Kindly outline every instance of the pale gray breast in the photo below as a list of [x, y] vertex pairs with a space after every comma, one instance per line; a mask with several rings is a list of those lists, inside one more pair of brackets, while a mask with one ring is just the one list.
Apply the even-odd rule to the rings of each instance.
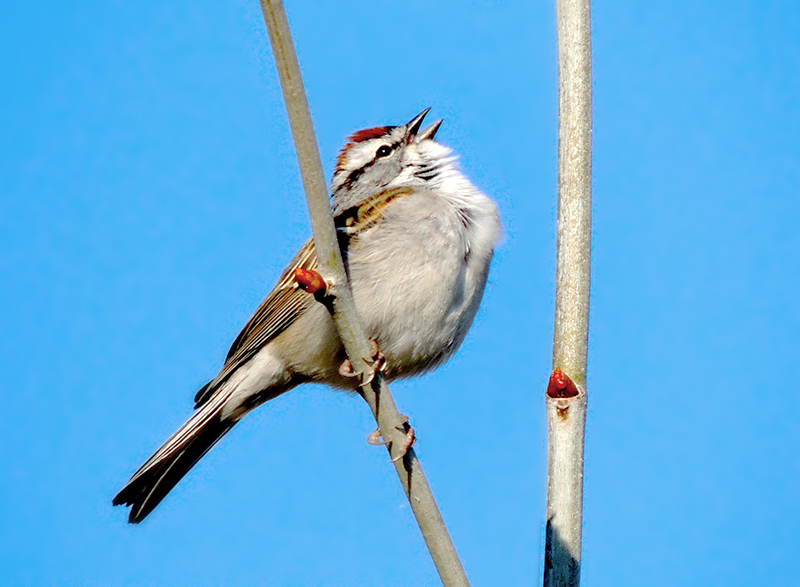
[[352, 239], [348, 250], [349, 272], [360, 317], [370, 336], [377, 338], [382, 350], [387, 357], [388, 376], [402, 376], [405, 372], [433, 366], [457, 348], [470, 324], [462, 325], [465, 314], [474, 314], [476, 283], [474, 275], [467, 271], [464, 227], [458, 212], [451, 204], [427, 190], [416, 190], [395, 199], [381, 210], [381, 218]]

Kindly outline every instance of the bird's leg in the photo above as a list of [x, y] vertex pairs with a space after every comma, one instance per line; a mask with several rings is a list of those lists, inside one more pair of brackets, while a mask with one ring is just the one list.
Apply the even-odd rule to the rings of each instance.
[[[300, 288], [313, 295], [315, 299], [332, 311], [330, 294], [329, 296], [330, 285], [317, 271], [297, 268], [294, 274], [295, 281]], [[386, 363], [385, 355], [381, 351], [376, 338], [370, 338], [371, 355], [362, 359], [368, 364], [369, 368], [366, 372], [361, 374], [361, 386], [371, 384], [375, 374], [383, 371]], [[395, 462], [403, 458], [414, 443], [416, 439], [414, 428], [409, 424], [408, 416], [402, 415], [402, 423], [395, 428], [404, 434], [400, 448], [401, 452], [391, 462]], [[353, 377], [358, 376], [349, 358], [345, 358], [339, 368], [339, 373], [345, 377]], [[367, 442], [372, 445], [382, 445], [387, 444], [387, 440], [381, 440], [380, 430], [376, 429], [367, 437]]]
[[[402, 421], [401, 424], [395, 427], [396, 429], [404, 434], [403, 440], [400, 445], [400, 451], [398, 455], [392, 459], [392, 463], [398, 461], [404, 457], [416, 441], [415, 430], [410, 424], [407, 416], [401, 414]], [[367, 437], [367, 442], [372, 445], [384, 445], [390, 442], [385, 439], [381, 440], [382, 436], [378, 428]]]
[[[403, 433], [403, 439], [400, 445], [400, 452], [391, 462], [395, 462], [403, 458], [416, 440], [414, 428], [409, 423], [409, 418], [401, 413], [402, 422], [394, 428]], [[380, 349], [378, 342], [375, 338], [369, 338], [372, 353], [370, 357], [364, 357], [364, 359], [370, 366], [370, 371], [369, 378], [366, 383], [370, 382], [376, 373], [383, 372], [386, 365], [386, 358]], [[390, 440], [383, 438], [379, 429], [375, 429], [367, 438], [367, 442], [372, 445], [384, 445], [390, 442]]]

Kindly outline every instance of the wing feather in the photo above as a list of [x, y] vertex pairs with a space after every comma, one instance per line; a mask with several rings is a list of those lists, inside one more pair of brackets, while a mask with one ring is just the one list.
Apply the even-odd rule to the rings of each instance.
[[289, 327], [310, 304], [316, 303], [312, 295], [299, 288], [294, 279], [295, 269], [316, 270], [317, 260], [313, 239], [309, 239], [301, 248], [284, 271], [273, 289], [262, 303], [234, 341], [227, 355], [225, 363], [217, 377], [199, 391], [195, 398], [195, 410], [201, 406], [213, 396], [219, 385], [228, 379], [233, 372], [253, 357], [262, 347]]
[[[251, 359], [261, 348], [285, 330], [313, 303], [317, 303], [313, 296], [299, 288], [294, 278], [296, 268], [316, 271], [318, 262], [313, 239], [309, 239], [301, 248], [284, 271], [273, 289], [259, 307], [232, 344], [221, 372], [197, 393], [195, 408], [199, 408], [212, 397], [220, 385], [226, 381], [234, 371]], [[410, 194], [413, 190], [408, 186], [384, 190], [366, 199], [360, 205], [337, 214], [336, 223], [345, 241], [342, 245], [343, 250], [347, 248], [347, 240], [354, 239], [380, 222], [386, 209], [394, 200]]]

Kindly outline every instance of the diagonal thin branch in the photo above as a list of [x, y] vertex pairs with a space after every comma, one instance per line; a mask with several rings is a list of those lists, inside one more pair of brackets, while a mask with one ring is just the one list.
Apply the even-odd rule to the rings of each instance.
[[[345, 349], [357, 376], [364, 382], [373, 371], [368, 358], [374, 353], [359, 322], [342, 260], [309, 107], [285, 11], [281, 0], [260, 0], [272, 47], [287, 109], [307, 200], [320, 273], [330, 285], [329, 293], [332, 300], [332, 315]], [[393, 462], [444, 587], [468, 587], [469, 583], [413, 447], [402, 457]], [[403, 444], [405, 419], [399, 414], [387, 385], [380, 373], [376, 373], [371, 382], [361, 386], [360, 392], [370, 407], [393, 460], [399, 456]]]
[[553, 371], [546, 395], [546, 414], [548, 429], [548, 467], [544, 587], [576, 587], [580, 584], [585, 419], [587, 406], [586, 380], [591, 262], [591, 184], [592, 128], [591, 25], [590, 0], [556, 0], [559, 98], [558, 193], [556, 298], [553, 351]]

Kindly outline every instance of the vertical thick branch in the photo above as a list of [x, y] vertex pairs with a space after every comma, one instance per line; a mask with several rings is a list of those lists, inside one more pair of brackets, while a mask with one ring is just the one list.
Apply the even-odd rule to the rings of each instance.
[[591, 257], [591, 173], [592, 139], [591, 25], [589, 0], [556, 0], [559, 98], [558, 191], [556, 300], [553, 353], [553, 371], [546, 395], [546, 411], [548, 431], [548, 469], [544, 587], [578, 586], [580, 581], [582, 519], [584, 434], [587, 402], [586, 381]]
[[401, 458], [405, 419], [399, 414], [385, 381], [378, 372], [372, 379], [371, 347], [359, 322], [340, 251], [309, 107], [285, 11], [281, 0], [260, 0], [274, 55], [287, 109], [307, 200], [320, 273], [330, 285], [329, 292], [332, 303], [332, 316], [356, 375], [363, 381], [372, 380], [359, 389], [373, 412], [427, 546], [445, 587], [468, 587], [469, 583], [415, 452], [412, 448]]

